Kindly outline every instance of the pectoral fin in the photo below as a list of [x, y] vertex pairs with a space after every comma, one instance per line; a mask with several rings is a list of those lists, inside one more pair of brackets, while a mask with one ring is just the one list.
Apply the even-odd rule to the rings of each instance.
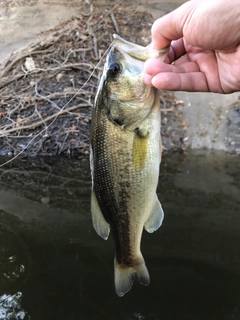
[[91, 198], [91, 209], [93, 226], [98, 235], [101, 236], [105, 241], [106, 239], [107, 241], [110, 230], [110, 227], [103, 215], [100, 208], [94, 191], [92, 191]]
[[161, 204], [156, 195], [156, 200], [151, 213], [149, 217], [144, 226], [147, 232], [151, 233], [155, 231], [161, 226], [164, 217], [164, 213]]

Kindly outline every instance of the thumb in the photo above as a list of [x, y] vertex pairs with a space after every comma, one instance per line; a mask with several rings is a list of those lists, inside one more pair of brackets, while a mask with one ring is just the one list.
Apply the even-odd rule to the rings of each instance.
[[176, 40], [183, 37], [183, 30], [185, 23], [194, 7], [196, 7], [196, 1], [192, 0], [185, 3], [181, 6], [175, 10], [164, 16], [155, 21], [153, 24], [151, 32], [152, 32], [152, 39], [151, 48], [158, 50], [162, 49], [166, 47], [170, 44], [172, 40]]

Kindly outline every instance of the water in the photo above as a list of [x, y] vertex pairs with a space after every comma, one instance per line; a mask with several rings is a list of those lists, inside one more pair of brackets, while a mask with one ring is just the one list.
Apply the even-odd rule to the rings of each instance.
[[90, 177], [88, 159], [83, 158], [76, 160], [55, 159], [23, 161], [17, 161], [1, 170], [0, 195], [0, 319], [63, 320], [89, 319], [94, 320], [163, 320], [221, 320], [240, 319], [240, 157], [217, 152], [199, 151], [186, 154], [173, 153], [163, 158], [158, 193], [165, 212], [165, 219], [162, 228], [153, 234], [144, 233], [142, 243], [142, 251], [151, 276], [151, 283], [147, 288], [135, 283], [131, 291], [122, 298], [117, 297], [114, 290], [113, 275], [114, 246], [111, 238], [107, 241], [102, 240], [93, 230], [90, 217]]

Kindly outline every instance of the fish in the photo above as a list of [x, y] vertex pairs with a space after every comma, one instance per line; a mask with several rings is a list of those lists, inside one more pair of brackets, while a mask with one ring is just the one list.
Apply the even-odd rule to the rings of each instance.
[[158, 229], [161, 225], [164, 217], [164, 213], [156, 193], [158, 182], [160, 161], [162, 152], [160, 130], [161, 123], [159, 90], [144, 83], [144, 61], [150, 58], [156, 58], [164, 60], [169, 48], [158, 51], [129, 42], [118, 35], [113, 35], [114, 39], [110, 50], [107, 56], [102, 76], [97, 91], [92, 112], [90, 143], [90, 163], [92, 180], [91, 201], [91, 213], [93, 226], [98, 235], [107, 241], [110, 231], [114, 240], [116, 252], [114, 263], [114, 278], [116, 294], [121, 297], [131, 289], [134, 280], [145, 286], [150, 283], [150, 277], [140, 247], [143, 229], [150, 233]]

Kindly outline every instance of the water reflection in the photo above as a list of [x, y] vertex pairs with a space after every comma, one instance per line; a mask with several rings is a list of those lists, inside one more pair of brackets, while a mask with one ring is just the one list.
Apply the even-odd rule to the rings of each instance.
[[40, 159], [30, 162], [16, 162], [1, 172], [0, 189], [0, 272], [0, 296], [12, 296], [18, 292], [22, 292], [21, 310], [25, 310], [32, 320], [112, 319], [127, 320], [145, 319], [150, 320], [166, 319], [191, 320], [207, 319], [211, 320], [240, 319], [240, 211], [240, 162], [238, 157], [204, 151], [190, 154], [173, 154], [163, 158], [158, 192], [165, 211], [165, 220], [161, 229], [153, 234], [143, 233], [142, 249], [151, 277], [151, 283], [147, 288], [135, 283], [131, 291], [121, 299], [115, 295], [113, 280], [113, 260], [114, 250], [112, 240], [104, 241], [96, 235], [92, 227], [90, 216], [90, 177], [88, 159], [66, 160]]

